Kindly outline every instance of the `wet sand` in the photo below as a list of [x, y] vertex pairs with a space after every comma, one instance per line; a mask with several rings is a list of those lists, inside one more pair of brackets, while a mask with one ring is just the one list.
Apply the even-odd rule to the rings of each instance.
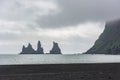
[[120, 63], [98, 63], [100, 64], [95, 63], [92, 63], [88, 64], [47, 64], [41, 65], [43, 64], [38, 65], [40, 64], [32, 65], [0, 65], [0, 80], [120, 80]]

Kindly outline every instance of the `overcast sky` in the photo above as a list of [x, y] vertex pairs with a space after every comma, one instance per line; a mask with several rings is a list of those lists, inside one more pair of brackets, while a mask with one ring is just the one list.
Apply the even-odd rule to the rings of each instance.
[[62, 53], [66, 54], [81, 53], [86, 51], [91, 47], [92, 47], [96, 39], [97, 39], [104, 29], [105, 22], [111, 20], [115, 19], [119, 19], [120, 15], [120, 4], [119, 6], [120, 0], [0, 0], [0, 54], [17, 54], [21, 52], [22, 46], [23, 45], [28, 46], [26, 45], [30, 42], [32, 44], [34, 49], [36, 49], [38, 39], [39, 40], [40, 40], [44, 49], [45, 52], [49, 52], [49, 51], [52, 47], [52, 42], [54, 41], [58, 42], [60, 47], [62, 51]]

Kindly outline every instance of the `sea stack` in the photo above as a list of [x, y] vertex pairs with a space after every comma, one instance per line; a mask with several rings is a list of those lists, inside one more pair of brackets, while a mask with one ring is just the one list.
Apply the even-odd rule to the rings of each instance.
[[120, 20], [114, 20], [116, 21], [111, 21], [106, 23], [104, 32], [100, 35], [99, 39], [97, 40], [96, 41], [93, 47], [86, 52], [85, 54], [120, 54]]
[[19, 54], [34, 54], [35, 52], [34, 48], [33, 50], [31, 43], [30, 45], [30, 42], [26, 48], [23, 44], [22, 52]]
[[60, 47], [59, 49], [58, 43], [54, 42], [53, 41], [53, 46], [51, 51], [50, 49], [50, 54], [62, 54], [61, 51]]
[[27, 47], [26, 48], [23, 44], [22, 52], [19, 54], [44, 54], [43, 48], [41, 47], [41, 43], [42, 42], [38, 41], [37, 48], [37, 50], [35, 50], [33, 49], [31, 44], [29, 43]]
[[38, 41], [36, 54], [44, 54], [43, 48], [41, 47], [41, 43], [42, 42]]

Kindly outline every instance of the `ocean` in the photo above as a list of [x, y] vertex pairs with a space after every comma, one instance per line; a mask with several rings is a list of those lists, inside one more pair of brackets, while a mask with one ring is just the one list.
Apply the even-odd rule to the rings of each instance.
[[92, 55], [88, 54], [90, 55], [86, 54], [62, 54], [64, 55], [58, 54], [55, 55], [51, 54], [45, 54], [39, 55], [41, 54], [37, 55], [13, 55], [15, 54], [3, 55], [1, 53], [0, 58], [0, 65], [16, 65], [31, 64], [67, 64], [82, 63], [120, 63], [120, 55]]

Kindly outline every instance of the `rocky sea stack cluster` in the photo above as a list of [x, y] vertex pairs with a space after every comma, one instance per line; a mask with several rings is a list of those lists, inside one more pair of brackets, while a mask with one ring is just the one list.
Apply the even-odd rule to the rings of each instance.
[[[37, 50], [35, 50], [33, 49], [31, 44], [29, 43], [27, 47], [26, 48], [23, 44], [22, 52], [19, 54], [45, 54], [44, 51], [45, 50], [41, 47], [41, 43], [42, 42], [38, 41], [37, 48]], [[54, 42], [53, 42], [53, 46], [49, 53], [47, 54], [62, 54], [61, 51], [61, 50], [58, 45], [58, 43]]]
[[100, 35], [99, 39], [97, 40], [96, 41], [93, 47], [86, 52], [85, 54], [120, 54], [120, 20], [114, 20], [116, 21], [111, 21], [106, 23], [104, 32]]

